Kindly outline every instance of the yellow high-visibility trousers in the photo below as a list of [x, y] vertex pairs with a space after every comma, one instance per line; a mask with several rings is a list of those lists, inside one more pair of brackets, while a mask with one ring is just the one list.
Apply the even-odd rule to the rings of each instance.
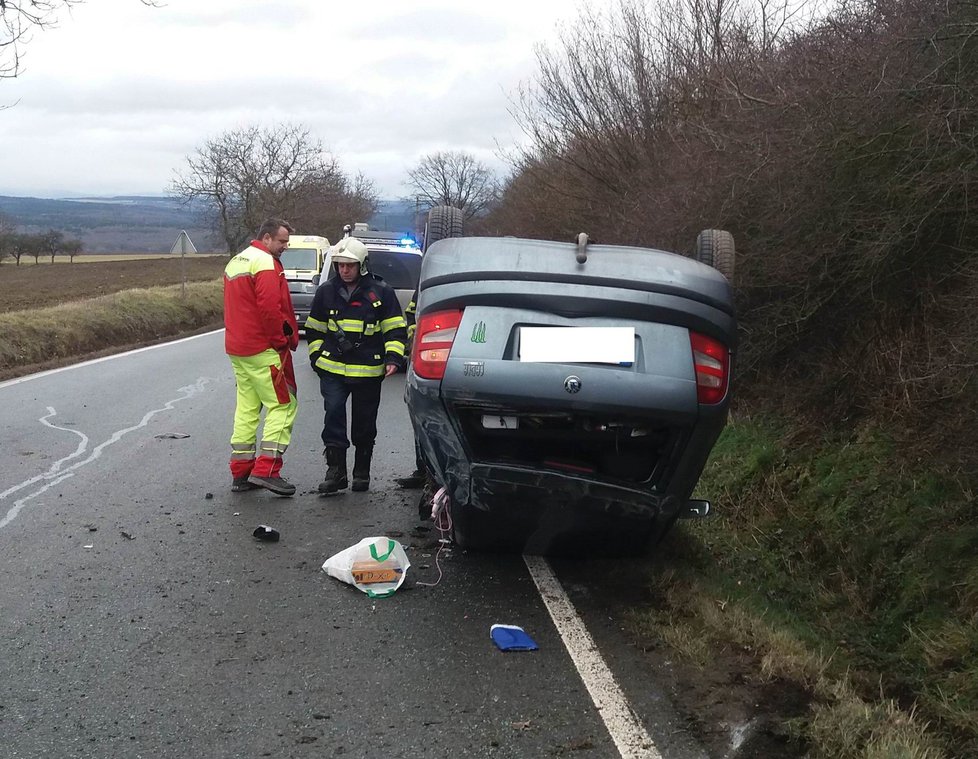
[[[263, 477], [278, 477], [282, 464], [282, 458], [291, 440], [291, 434], [298, 408], [296, 388], [291, 352], [279, 353], [271, 348], [261, 353], [251, 356], [229, 356], [237, 385], [235, 414], [231, 443], [230, 469], [234, 478], [246, 477], [250, 474]], [[257, 434], [263, 407], [266, 411], [260, 445]]]

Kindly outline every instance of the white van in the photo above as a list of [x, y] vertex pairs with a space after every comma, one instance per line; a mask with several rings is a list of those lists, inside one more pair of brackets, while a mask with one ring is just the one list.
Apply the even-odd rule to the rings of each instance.
[[284, 268], [297, 321], [300, 328], [304, 328], [315, 292], [323, 276], [323, 272], [328, 270], [330, 254], [330, 244], [327, 238], [320, 236], [292, 234], [287, 249], [282, 254], [280, 259]]

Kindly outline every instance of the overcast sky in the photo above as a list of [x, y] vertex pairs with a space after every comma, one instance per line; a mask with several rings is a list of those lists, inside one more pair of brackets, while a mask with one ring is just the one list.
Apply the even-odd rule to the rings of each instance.
[[207, 138], [241, 126], [292, 121], [306, 126], [340, 161], [347, 173], [364, 172], [385, 199], [406, 195], [405, 173], [422, 155], [439, 150], [469, 150], [503, 172], [496, 145], [510, 146], [522, 137], [509, 111], [520, 83], [535, 74], [534, 44], [554, 42], [560, 25], [573, 22], [580, 4], [574, 0], [493, 0], [476, 4], [444, 0], [338, 2], [325, 0], [163, 0], [158, 8], [146, 7], [137, 0], [90, 0], [59, 16], [58, 27], [32, 33], [19, 78], [0, 82], [0, 125], [0, 194], [52, 197], [91, 194], [163, 193], [190, 153]]

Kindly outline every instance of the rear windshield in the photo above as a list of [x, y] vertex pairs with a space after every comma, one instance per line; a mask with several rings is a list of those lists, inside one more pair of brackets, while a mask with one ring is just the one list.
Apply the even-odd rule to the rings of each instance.
[[390, 251], [369, 252], [368, 269], [375, 275], [383, 279], [392, 289], [407, 290], [414, 290], [419, 284], [422, 257], [415, 253], [402, 253]]
[[280, 261], [285, 269], [296, 270], [307, 270], [318, 271], [319, 267], [318, 262], [317, 249], [313, 248], [290, 248], [283, 250]]

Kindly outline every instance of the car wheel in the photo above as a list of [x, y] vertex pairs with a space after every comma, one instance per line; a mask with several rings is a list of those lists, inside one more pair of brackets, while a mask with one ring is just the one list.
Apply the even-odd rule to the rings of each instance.
[[714, 267], [732, 283], [734, 274], [735, 249], [733, 235], [725, 230], [713, 229], [708, 229], [700, 232], [696, 239], [695, 256], [697, 261]]
[[460, 209], [450, 206], [435, 206], [429, 211], [425, 234], [425, 251], [433, 243], [443, 239], [459, 237], [463, 236], [463, 213]]

